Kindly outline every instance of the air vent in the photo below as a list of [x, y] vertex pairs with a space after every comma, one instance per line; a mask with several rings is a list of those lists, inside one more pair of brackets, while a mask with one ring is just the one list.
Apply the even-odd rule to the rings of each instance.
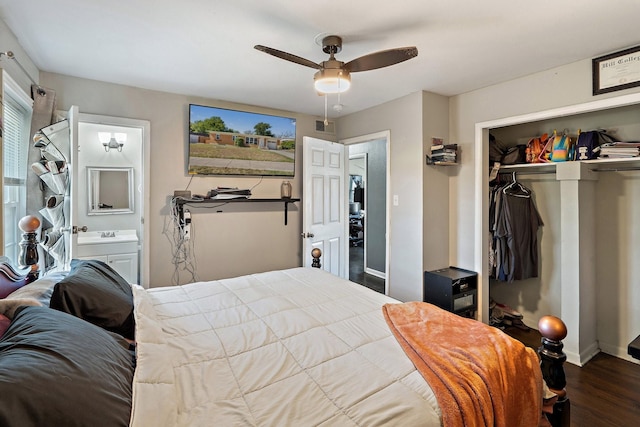
[[316, 120], [316, 131], [319, 132], [331, 134], [335, 134], [335, 123], [329, 120], [325, 126], [325, 121], [321, 120]]

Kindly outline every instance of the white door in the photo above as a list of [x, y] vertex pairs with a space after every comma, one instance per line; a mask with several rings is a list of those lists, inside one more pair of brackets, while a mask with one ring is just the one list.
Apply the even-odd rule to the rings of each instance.
[[321, 264], [323, 269], [335, 275], [347, 278], [347, 227], [344, 191], [345, 191], [345, 171], [346, 165], [344, 145], [337, 143], [304, 136], [303, 141], [303, 173], [304, 189], [303, 236], [304, 266], [311, 266], [312, 261], [311, 252], [312, 248], [318, 248], [322, 251]]
[[78, 191], [78, 180], [73, 178], [78, 176], [79, 172], [79, 162], [78, 158], [79, 154], [78, 147], [78, 126], [79, 108], [76, 106], [72, 106], [68, 113], [67, 119], [69, 124], [69, 138], [70, 164], [68, 164], [70, 181], [68, 188], [68, 197], [64, 199], [68, 207], [68, 215], [69, 221], [67, 229], [69, 231], [66, 237], [69, 239], [69, 245], [66, 247], [70, 248], [69, 255], [65, 264], [66, 269], [70, 268], [69, 263], [78, 253], [77, 248], [78, 236], [77, 232], [78, 228], [82, 229], [83, 225], [78, 223], [78, 202], [79, 198]]

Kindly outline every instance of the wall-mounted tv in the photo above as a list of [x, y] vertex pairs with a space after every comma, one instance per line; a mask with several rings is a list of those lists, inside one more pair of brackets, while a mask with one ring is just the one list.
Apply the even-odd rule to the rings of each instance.
[[265, 176], [282, 176], [293, 177], [295, 172], [296, 119], [290, 118], [191, 104], [189, 104], [189, 150], [188, 173], [192, 175], [242, 175]]

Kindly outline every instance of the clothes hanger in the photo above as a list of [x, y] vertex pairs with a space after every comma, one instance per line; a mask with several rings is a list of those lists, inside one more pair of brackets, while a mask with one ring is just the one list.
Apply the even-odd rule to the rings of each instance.
[[[516, 180], [516, 173], [515, 170], [512, 174], [512, 182], [508, 185], [503, 188], [503, 194], [508, 194], [517, 197], [525, 198], [529, 198], [531, 194], [531, 191], [525, 187]], [[510, 191], [517, 185], [516, 192]]]

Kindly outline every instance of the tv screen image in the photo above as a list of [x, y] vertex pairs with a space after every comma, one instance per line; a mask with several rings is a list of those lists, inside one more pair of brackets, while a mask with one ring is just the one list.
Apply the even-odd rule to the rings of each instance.
[[295, 172], [296, 119], [291, 118], [199, 105], [189, 104], [189, 150], [188, 173], [192, 175], [237, 175], [260, 176], [282, 176], [293, 177]]

